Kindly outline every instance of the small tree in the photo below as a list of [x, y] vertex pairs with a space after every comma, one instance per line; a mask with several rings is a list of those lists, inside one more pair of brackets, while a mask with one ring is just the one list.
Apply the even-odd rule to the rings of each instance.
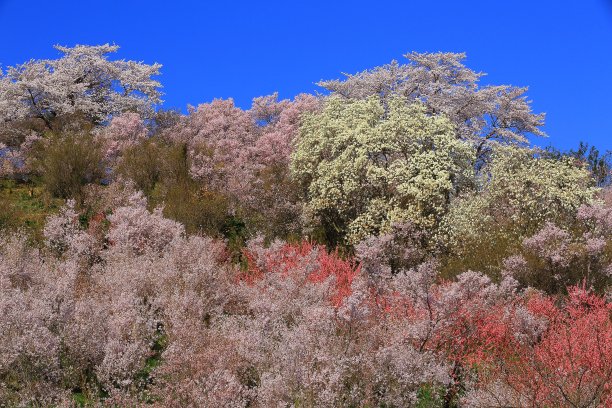
[[102, 150], [99, 144], [91, 134], [85, 132], [53, 137], [39, 141], [34, 154], [33, 167], [41, 176], [46, 189], [55, 197], [66, 198], [79, 198], [83, 187], [88, 184], [101, 182], [105, 175]]

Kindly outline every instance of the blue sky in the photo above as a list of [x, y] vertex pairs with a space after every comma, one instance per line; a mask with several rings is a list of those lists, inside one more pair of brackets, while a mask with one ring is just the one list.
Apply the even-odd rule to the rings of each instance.
[[535, 111], [548, 113], [545, 129], [550, 138], [533, 140], [540, 145], [552, 144], [563, 149], [575, 147], [580, 139], [604, 149], [612, 149], [612, 0], [552, 1], [422, 1], [198, 1], [98, 1], [70, 0], [42, 1], [0, 0], [0, 64], [8, 66], [34, 58], [48, 58], [58, 56], [52, 45], [116, 43], [122, 47], [117, 57], [164, 64], [161, 77], [166, 107], [183, 108], [220, 97], [233, 97], [239, 106], [248, 107], [253, 97], [278, 91], [281, 97], [291, 97], [300, 92], [312, 92], [319, 89], [313, 84], [321, 79], [337, 78], [344, 72], [352, 73], [386, 63], [410, 51], [429, 52], [442, 51], [467, 52], [469, 68], [489, 73], [483, 83], [528, 86]]

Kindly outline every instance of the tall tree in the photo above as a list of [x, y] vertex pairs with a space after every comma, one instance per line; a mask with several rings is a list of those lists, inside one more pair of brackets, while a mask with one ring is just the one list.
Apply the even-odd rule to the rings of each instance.
[[409, 221], [423, 228], [434, 228], [447, 209], [451, 199], [462, 187], [471, 183], [474, 148], [470, 144], [455, 137], [452, 123], [442, 115], [428, 115], [422, 103], [408, 104], [406, 98], [396, 96], [387, 100], [386, 112], [381, 101], [373, 97], [362, 100], [349, 100], [332, 96], [321, 113], [307, 116], [303, 123], [291, 164], [293, 173], [305, 190], [307, 212], [314, 218], [320, 220], [325, 228], [328, 242], [332, 244], [345, 239], [351, 245], [370, 235], [375, 235], [389, 228], [393, 222]]
[[472, 70], [464, 66], [465, 53], [418, 53], [414, 52], [404, 56], [410, 61], [406, 64], [399, 64], [397, 61], [352, 75], [346, 75], [345, 80], [335, 80], [321, 81], [319, 85], [335, 94], [352, 99], [362, 99], [375, 95], [384, 100], [397, 95], [405, 97], [408, 103], [422, 101], [430, 114], [442, 113], [453, 123], [459, 138], [470, 141], [476, 145], [478, 159], [475, 164], [480, 164], [486, 158], [493, 141], [515, 144], [527, 143], [526, 135], [531, 134], [543, 136], [544, 132], [540, 128], [544, 121], [544, 114], [534, 114], [525, 95], [527, 88], [504, 85], [494, 86], [479, 86], [479, 80], [484, 74]]
[[152, 105], [160, 102], [159, 82], [150, 77], [160, 74], [161, 64], [148, 65], [141, 62], [121, 60], [110, 61], [107, 54], [116, 52], [119, 46], [106, 44], [97, 46], [77, 45], [73, 47], [55, 46], [63, 55], [57, 59], [31, 60], [25, 63], [10, 67], [5, 74], [0, 74], [0, 123], [36, 118], [42, 120], [47, 128], [53, 129], [55, 118], [78, 113], [97, 124], [105, 120], [111, 115], [127, 111], [136, 111], [140, 113], [152, 113]]

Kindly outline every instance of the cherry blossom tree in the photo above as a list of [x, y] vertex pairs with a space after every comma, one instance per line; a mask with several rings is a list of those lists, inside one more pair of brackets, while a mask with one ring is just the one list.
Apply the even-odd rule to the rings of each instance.
[[575, 285], [584, 285], [600, 293], [607, 291], [612, 287], [612, 255], [610, 247], [612, 232], [610, 221], [611, 208], [603, 202], [582, 205], [578, 210], [574, 222], [562, 228], [550, 221], [534, 234], [524, 239], [521, 247], [516, 253], [504, 260], [503, 272], [511, 274], [524, 285], [535, 287], [550, 293], [565, 292], [566, 288]]
[[319, 109], [320, 100], [312, 95], [299, 95], [293, 100], [278, 100], [278, 94], [253, 99], [251, 110], [243, 110], [235, 106], [233, 100], [218, 100], [195, 107], [173, 127], [163, 131], [164, 137], [173, 143], [185, 144], [190, 175], [207, 190], [222, 193], [230, 198], [231, 212], [248, 218], [256, 229], [263, 230], [271, 236], [283, 236], [300, 229], [299, 215], [301, 208], [297, 189], [289, 174], [289, 163], [303, 116]]
[[105, 153], [105, 159], [111, 162], [115, 161], [125, 150], [135, 147], [146, 139], [148, 132], [144, 122], [139, 114], [132, 112], [126, 112], [112, 118], [108, 126], [100, 129], [98, 137], [101, 139]]
[[405, 54], [408, 64], [399, 64], [397, 61], [352, 75], [347, 75], [344, 80], [320, 81], [319, 85], [335, 94], [351, 99], [363, 99], [375, 95], [384, 100], [394, 96], [404, 96], [409, 103], [422, 101], [430, 114], [443, 114], [454, 124], [457, 137], [475, 144], [477, 151], [477, 158], [483, 158], [495, 141], [505, 143], [526, 143], [526, 134], [545, 135], [541, 129], [545, 115], [532, 113], [530, 102], [525, 98], [526, 88], [503, 85], [498, 86], [490, 85], [481, 87], [478, 83], [483, 74], [468, 68], [462, 63], [466, 56], [461, 53], [414, 53]]
[[161, 65], [156, 63], [151, 65], [129, 60], [110, 60], [108, 55], [117, 51], [119, 46], [106, 44], [97, 46], [77, 45], [73, 47], [55, 46], [62, 55], [58, 59], [31, 60], [22, 64], [9, 67], [5, 73], [0, 72], [0, 143], [5, 151], [4, 156], [17, 156], [16, 161], [0, 157], [0, 171], [6, 175], [30, 172], [27, 161], [31, 153], [32, 139], [53, 133], [62, 134], [67, 132], [72, 134], [89, 133], [94, 126], [103, 124], [113, 116], [126, 112], [136, 112], [145, 118], [154, 114], [154, 105], [161, 102], [160, 83], [151, 77], [158, 75]]
[[107, 55], [118, 50], [119, 46], [106, 44], [97, 46], [78, 45], [74, 47], [54, 46], [63, 56], [54, 60], [33, 60], [8, 68], [6, 73], [0, 77], [0, 116], [5, 123], [11, 121], [29, 118], [42, 119], [49, 129], [53, 129], [54, 118], [77, 113], [81, 113], [96, 123], [106, 120], [110, 115], [127, 111], [135, 111], [150, 115], [152, 106], [160, 101], [159, 82], [150, 77], [159, 75], [160, 64], [148, 65], [140, 62], [120, 60], [110, 61]]

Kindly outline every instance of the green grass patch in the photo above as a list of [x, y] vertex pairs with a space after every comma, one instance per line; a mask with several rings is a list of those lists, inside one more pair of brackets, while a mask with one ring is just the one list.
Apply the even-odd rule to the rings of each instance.
[[38, 240], [42, 239], [42, 232], [47, 216], [56, 213], [65, 200], [50, 197], [48, 193], [44, 190], [43, 186], [34, 181], [26, 182], [19, 182], [12, 180], [0, 179], [0, 230], [15, 230], [20, 229], [24, 230], [32, 235], [34, 239]]

